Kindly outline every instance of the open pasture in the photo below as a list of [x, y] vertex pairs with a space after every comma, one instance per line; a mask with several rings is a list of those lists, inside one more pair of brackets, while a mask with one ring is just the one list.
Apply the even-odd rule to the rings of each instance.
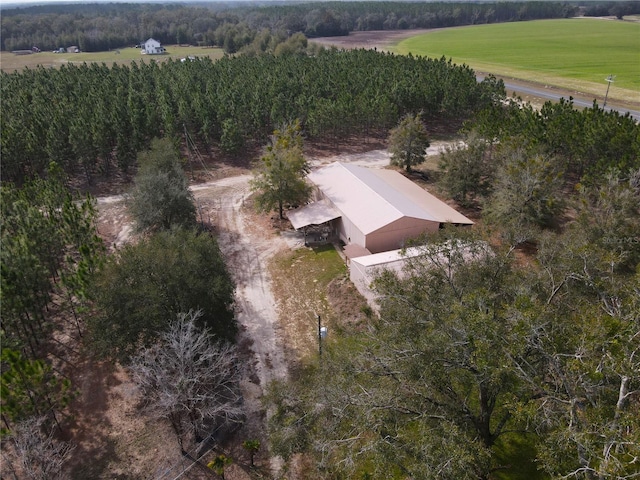
[[171, 59], [182, 59], [190, 56], [199, 57], [210, 57], [217, 60], [223, 56], [223, 50], [219, 48], [209, 48], [194, 46], [175, 46], [166, 46], [168, 53], [161, 55], [142, 55], [139, 48], [126, 48], [104, 52], [57, 53], [49, 52], [43, 52], [26, 55], [16, 55], [10, 52], [0, 52], [0, 68], [5, 72], [11, 72], [28, 67], [33, 69], [40, 65], [47, 67], [57, 67], [64, 64], [103, 63], [110, 66], [114, 63], [119, 64], [128, 64], [133, 61], [140, 62], [147, 62], [152, 61], [161, 62]]
[[607, 83], [604, 79], [611, 75], [615, 75], [608, 97], [627, 101], [640, 102], [640, 22], [577, 18], [575, 19], [549, 20], [483, 25], [436, 30], [400, 41], [393, 49], [398, 53], [450, 58], [456, 63], [465, 63], [477, 71], [521, 79], [601, 96], [605, 94]]

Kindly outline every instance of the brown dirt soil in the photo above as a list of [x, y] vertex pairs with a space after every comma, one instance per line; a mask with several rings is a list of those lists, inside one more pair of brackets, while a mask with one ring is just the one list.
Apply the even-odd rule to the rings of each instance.
[[365, 299], [357, 290], [354, 284], [349, 280], [345, 278], [336, 278], [328, 285], [326, 293], [329, 304], [335, 313], [339, 323], [337, 327], [346, 328], [351, 331], [357, 331], [367, 320], [366, 312], [369, 307]]
[[351, 49], [358, 49], [360, 48], [386, 50], [393, 44], [403, 39], [428, 32], [428, 29], [416, 29], [414, 30], [395, 30], [373, 31], [365, 31], [351, 32], [348, 36], [334, 37], [322, 37], [313, 39], [309, 41], [329, 47], [334, 46], [338, 48]]

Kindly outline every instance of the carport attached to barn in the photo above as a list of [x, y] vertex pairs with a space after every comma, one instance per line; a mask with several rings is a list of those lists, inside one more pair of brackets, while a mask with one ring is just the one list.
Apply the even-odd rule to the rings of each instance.
[[288, 212], [287, 216], [291, 223], [294, 229], [298, 230], [302, 228], [305, 235], [305, 245], [307, 242], [307, 227], [320, 227], [309, 232], [313, 237], [311, 241], [326, 241], [331, 237], [332, 229], [330, 222], [341, 217], [341, 213], [336, 209], [327, 200], [319, 200], [293, 211]]

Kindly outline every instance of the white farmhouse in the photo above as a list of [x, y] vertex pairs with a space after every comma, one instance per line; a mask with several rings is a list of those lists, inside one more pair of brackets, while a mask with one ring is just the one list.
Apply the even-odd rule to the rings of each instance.
[[166, 52], [165, 48], [161, 46], [160, 42], [150, 37], [142, 46], [141, 53], [146, 54], [153, 55], [162, 54]]

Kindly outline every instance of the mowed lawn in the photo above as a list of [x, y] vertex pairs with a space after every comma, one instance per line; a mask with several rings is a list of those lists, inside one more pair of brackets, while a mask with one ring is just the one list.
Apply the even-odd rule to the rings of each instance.
[[611, 75], [615, 75], [610, 94], [623, 99], [640, 101], [640, 23], [612, 20], [577, 18], [575, 19], [547, 20], [472, 26], [437, 30], [401, 41], [393, 49], [398, 53], [450, 58], [456, 63], [465, 63], [477, 71], [534, 81], [601, 95], [605, 92], [607, 83], [604, 79]]
[[168, 53], [161, 55], [142, 55], [139, 48], [126, 48], [104, 52], [57, 53], [43, 52], [27, 55], [15, 55], [10, 52], [0, 52], [0, 64], [2, 71], [11, 72], [27, 67], [32, 69], [40, 65], [47, 67], [57, 67], [64, 64], [103, 63], [109, 66], [115, 64], [130, 64], [133, 60], [138, 63], [153, 61], [160, 62], [185, 58], [190, 56], [199, 57], [210, 57], [215, 60], [220, 58], [225, 54], [221, 48], [209, 48], [193, 46], [179, 46], [166, 46]]

